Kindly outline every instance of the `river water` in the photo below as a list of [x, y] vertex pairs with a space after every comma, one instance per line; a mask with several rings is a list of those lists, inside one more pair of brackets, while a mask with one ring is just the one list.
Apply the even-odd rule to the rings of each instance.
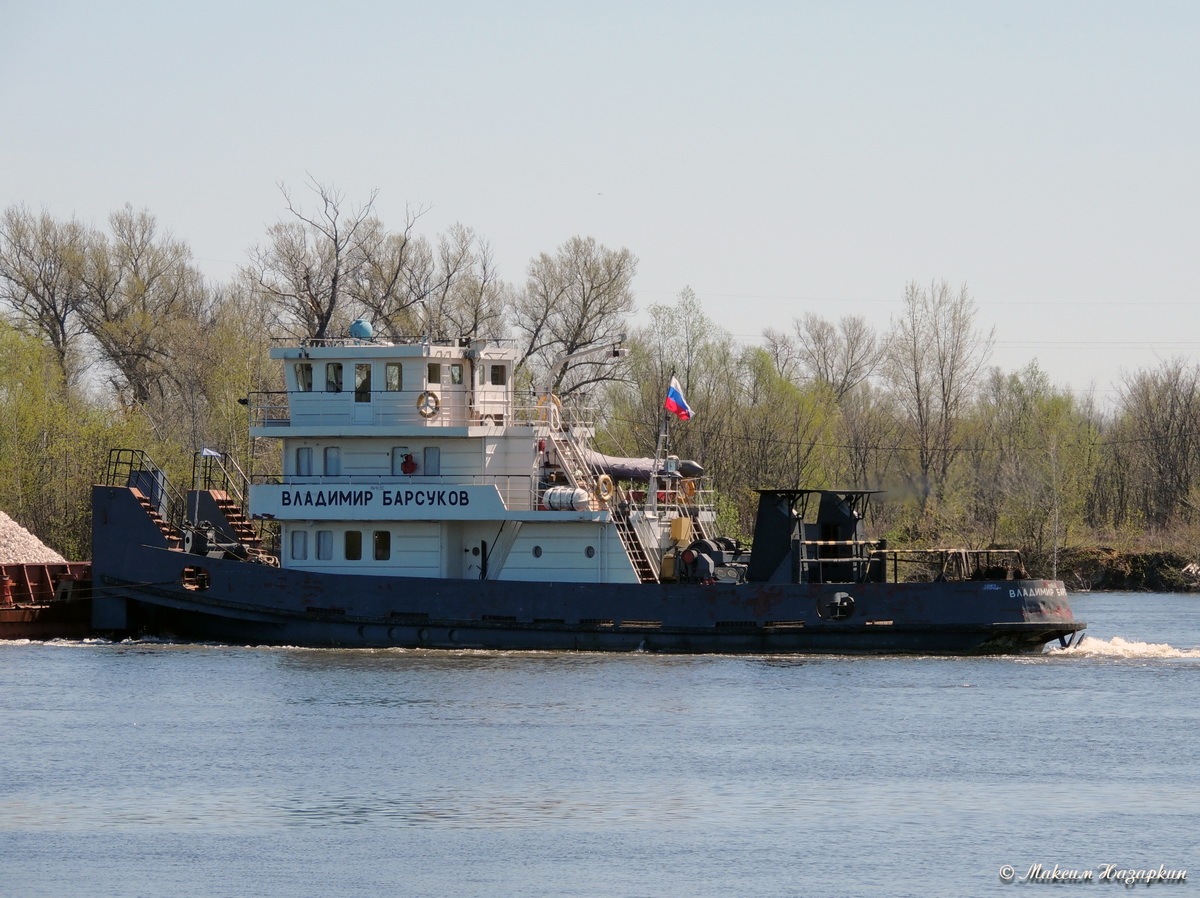
[[149, 643], [0, 643], [0, 896], [475, 896], [986, 895], [1068, 887], [1000, 880], [1005, 864], [1019, 881], [1032, 865], [1093, 873], [1092, 883], [1069, 888], [1116, 892], [1115, 870], [1188, 870], [1189, 882], [1149, 886], [1157, 893], [1188, 894], [1200, 879], [1200, 595], [1091, 594], [1071, 598], [1090, 635], [1078, 648], [1035, 656], [968, 658], [750, 657], [276, 649]]

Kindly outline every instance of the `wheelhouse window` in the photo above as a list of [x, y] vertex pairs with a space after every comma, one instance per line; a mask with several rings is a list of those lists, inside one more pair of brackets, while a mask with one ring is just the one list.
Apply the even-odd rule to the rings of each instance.
[[325, 369], [326, 379], [326, 392], [342, 392], [342, 363], [326, 363]]
[[294, 560], [306, 560], [308, 556], [308, 531], [296, 530], [291, 532], [291, 558]]
[[371, 402], [371, 365], [368, 363], [360, 363], [355, 365], [355, 402]]
[[463, 365], [460, 363], [450, 364], [450, 382], [454, 385], [463, 385]]
[[296, 466], [295, 473], [300, 476], [311, 476], [313, 472], [313, 451], [312, 447], [299, 447], [296, 451]]
[[307, 392], [312, 391], [313, 379], [312, 364], [307, 362], [296, 363], [294, 367], [297, 385], [297, 390]]
[[360, 560], [362, 557], [362, 535], [361, 531], [355, 530], [349, 530], [345, 532], [344, 543], [344, 555], [346, 560]]
[[403, 382], [402, 373], [402, 364], [397, 362], [388, 362], [385, 366], [385, 390], [392, 392], [401, 391]]
[[373, 556], [376, 561], [385, 561], [390, 560], [391, 554], [391, 532], [386, 530], [374, 531], [373, 538], [374, 553]]
[[333, 556], [333, 532], [329, 530], [319, 530], [316, 533], [315, 545], [317, 560], [331, 560]]
[[442, 365], [439, 363], [429, 363], [427, 366], [427, 383], [433, 385], [435, 384], [440, 385], [441, 381], [441, 371]]
[[496, 386], [504, 386], [507, 382], [507, 369], [505, 365], [490, 365], [490, 384]]
[[326, 447], [324, 450], [324, 468], [326, 476], [338, 476], [341, 474], [340, 451], [340, 447]]

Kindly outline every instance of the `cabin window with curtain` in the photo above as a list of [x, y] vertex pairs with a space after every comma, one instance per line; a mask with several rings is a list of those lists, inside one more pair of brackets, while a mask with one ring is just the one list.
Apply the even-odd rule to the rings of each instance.
[[429, 363], [427, 366], [427, 383], [431, 385], [440, 385], [441, 381], [441, 369], [442, 367], [440, 363]]
[[385, 561], [390, 560], [391, 554], [391, 532], [386, 530], [374, 531], [373, 537], [374, 549], [374, 559], [377, 561]]
[[295, 473], [300, 476], [311, 476], [313, 472], [313, 451], [312, 447], [301, 447], [296, 449], [296, 468]]
[[431, 476], [436, 476], [440, 475], [440, 447], [426, 447], [424, 450], [424, 474]]
[[326, 447], [324, 450], [324, 468], [326, 476], [338, 476], [341, 474], [340, 451], [340, 447]]
[[319, 530], [316, 533], [315, 545], [317, 560], [331, 560], [333, 556], [333, 532], [329, 530]]
[[344, 555], [346, 560], [354, 561], [362, 559], [362, 535], [361, 531], [355, 530], [346, 530], [344, 540]]
[[326, 392], [342, 392], [342, 363], [331, 363], [326, 364], [325, 368], [326, 382]]
[[490, 379], [491, 385], [498, 386], [504, 386], [507, 381], [507, 370], [505, 365], [490, 365], [491, 378]]
[[463, 385], [463, 365], [460, 363], [450, 364], [450, 380], [452, 385]]
[[387, 362], [385, 368], [385, 390], [392, 392], [397, 392], [402, 390], [403, 379], [402, 376], [402, 367], [401, 363], [395, 362]]
[[308, 532], [301, 530], [296, 530], [291, 532], [291, 558], [294, 560], [306, 560], [308, 556]]
[[371, 402], [371, 365], [359, 363], [355, 365], [355, 402]]
[[298, 390], [306, 392], [312, 391], [313, 377], [312, 364], [305, 362], [295, 364], [295, 372]]

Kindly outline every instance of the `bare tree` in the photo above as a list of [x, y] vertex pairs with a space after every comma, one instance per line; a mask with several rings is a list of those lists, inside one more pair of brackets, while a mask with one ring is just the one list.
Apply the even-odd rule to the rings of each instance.
[[[612, 250], [597, 243], [594, 238], [573, 237], [561, 246], [553, 257], [544, 253], [529, 263], [526, 289], [514, 301], [513, 324], [521, 343], [520, 365], [528, 367], [534, 378], [549, 370], [555, 358], [613, 340], [626, 329], [626, 317], [635, 310], [631, 285], [637, 266], [637, 258], [628, 249]], [[612, 378], [611, 367], [595, 360], [584, 359], [559, 371], [551, 388], [555, 393], [568, 394], [585, 386]]]
[[778, 374], [789, 381], [795, 382], [799, 379], [801, 370], [798, 350], [795, 340], [788, 334], [776, 328], [769, 327], [763, 330], [763, 348], [773, 363]]
[[113, 384], [119, 393], [138, 406], [164, 394], [174, 352], [187, 345], [189, 330], [194, 329], [207, 297], [202, 277], [191, 264], [190, 248], [167, 233], [159, 235], [156, 217], [144, 210], [136, 213], [129, 205], [110, 216], [111, 237], [97, 233], [88, 241], [85, 259], [79, 278], [82, 290], [79, 311], [90, 335], [106, 360], [115, 370]]
[[478, 237], [472, 229], [456, 224], [439, 241], [438, 257], [440, 274], [437, 285], [426, 304], [426, 333], [447, 338], [501, 337], [505, 330], [505, 317], [512, 295], [506, 283], [500, 279], [490, 244]]
[[73, 219], [65, 222], [57, 221], [46, 212], [36, 215], [20, 205], [5, 210], [0, 220], [0, 301], [14, 313], [20, 326], [47, 342], [54, 352], [68, 383], [78, 371], [74, 356], [77, 341], [84, 329], [78, 310], [82, 292], [80, 277], [90, 235], [87, 229]]
[[393, 339], [415, 335], [420, 332], [416, 307], [426, 299], [434, 263], [428, 241], [415, 233], [415, 225], [426, 210], [408, 208], [403, 227], [399, 232], [388, 231], [380, 220], [373, 218], [363, 222], [353, 250], [357, 259], [350, 267], [352, 274], [349, 290], [359, 308], [369, 314], [380, 331]]
[[358, 250], [358, 240], [370, 229], [371, 211], [378, 192], [373, 190], [364, 206], [345, 211], [344, 193], [310, 179], [308, 185], [319, 201], [319, 212], [308, 214], [294, 201], [285, 185], [278, 185], [295, 220], [279, 222], [268, 229], [268, 243], [252, 249], [249, 275], [261, 290], [274, 299], [278, 306], [292, 321], [299, 336], [320, 340], [326, 336], [343, 302], [343, 294], [359, 275], [363, 257]]
[[1126, 376], [1121, 388], [1120, 403], [1121, 426], [1116, 439], [1123, 443], [1121, 450], [1126, 460], [1126, 475], [1130, 481], [1134, 506], [1141, 520], [1156, 526], [1168, 525], [1176, 516], [1194, 520], [1200, 513], [1196, 506], [1200, 464], [1200, 365], [1189, 365], [1180, 359], [1163, 361], [1157, 369]]
[[914, 482], [924, 510], [931, 495], [941, 500], [951, 465], [959, 449], [957, 426], [989, 357], [994, 340], [994, 329], [985, 334], [974, 327], [975, 303], [964, 284], [956, 293], [945, 280], [923, 288], [914, 283], [907, 284], [902, 315], [893, 321], [884, 370], [898, 407], [906, 414], [910, 440], [915, 442], [917, 466]]
[[885, 348], [863, 316], [843, 316], [836, 325], [813, 313], [808, 313], [792, 322], [796, 341], [796, 358], [801, 369], [813, 379], [828, 384], [839, 402], [850, 390], [876, 373], [883, 359]]

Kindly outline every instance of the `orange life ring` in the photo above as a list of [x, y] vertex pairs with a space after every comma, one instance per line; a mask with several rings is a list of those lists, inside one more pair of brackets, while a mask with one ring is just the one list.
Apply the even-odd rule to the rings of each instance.
[[606, 502], [613, 497], [615, 488], [612, 478], [607, 474], [601, 474], [597, 481], [597, 495], [599, 499]]

